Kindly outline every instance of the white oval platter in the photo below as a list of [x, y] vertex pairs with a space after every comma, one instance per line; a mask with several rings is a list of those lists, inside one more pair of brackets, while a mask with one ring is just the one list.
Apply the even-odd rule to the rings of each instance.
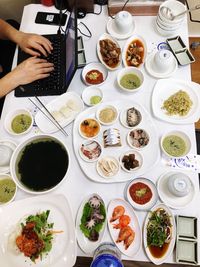
[[[173, 251], [175, 243], [176, 237], [176, 226], [174, 216], [171, 211], [167, 206], [162, 203], [161, 204], [155, 205], [149, 212], [146, 217], [144, 224], [143, 232], [143, 236], [144, 248], [146, 253], [148, 257], [154, 264], [159, 265], [165, 262], [170, 255]], [[166, 252], [161, 258], [157, 258], [153, 257], [147, 245], [147, 226], [149, 219], [152, 215], [152, 212], [158, 210], [156, 209], [161, 209], [161, 208], [165, 210], [169, 215], [172, 227], [172, 237], [168, 248]]]
[[88, 254], [92, 252], [98, 247], [101, 242], [105, 232], [106, 226], [106, 218], [101, 230], [99, 234], [99, 239], [96, 241], [90, 241], [82, 232], [80, 228], [82, 213], [83, 215], [83, 209], [85, 205], [92, 196], [96, 196], [100, 198], [105, 207], [105, 211], [106, 211], [106, 207], [104, 202], [102, 198], [97, 194], [92, 194], [88, 196], [82, 201], [82, 202], [78, 210], [76, 218], [76, 230], [77, 240], [80, 247], [86, 254]]
[[[113, 241], [118, 248], [121, 252], [122, 253], [127, 256], [130, 257], [134, 256], [139, 250], [141, 246], [142, 235], [139, 223], [138, 218], [132, 207], [129, 203], [122, 199], [114, 199], [112, 200], [111, 200], [108, 206], [107, 214], [108, 226], [111, 237]], [[120, 230], [121, 229], [114, 229], [113, 226], [114, 225], [118, 223], [118, 220], [115, 221], [111, 223], [110, 220], [112, 216], [113, 211], [116, 206], [122, 206], [126, 209], [124, 214], [129, 216], [131, 219], [129, 225], [133, 230], [135, 232], [135, 236], [134, 240], [130, 246], [126, 250], [123, 243], [124, 242], [121, 242], [117, 243], [116, 241], [118, 237]]]
[[121, 64], [122, 56], [122, 52], [120, 53], [119, 62], [116, 67], [112, 68], [107, 65], [103, 59], [103, 58], [100, 51], [100, 41], [105, 39], [109, 39], [110, 40], [114, 43], [115, 43], [117, 47], [121, 49], [121, 48], [118, 42], [110, 35], [106, 33], [105, 33], [101, 35], [97, 43], [97, 54], [100, 61], [106, 68], [110, 70], [114, 70], [118, 69]]

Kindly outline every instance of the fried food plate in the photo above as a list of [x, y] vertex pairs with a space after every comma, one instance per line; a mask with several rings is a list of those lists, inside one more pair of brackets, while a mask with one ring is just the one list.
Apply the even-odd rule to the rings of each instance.
[[[37, 267], [54, 267], [52, 266], [61, 267], [66, 266], [70, 267], [75, 264], [77, 253], [75, 234], [75, 228], [70, 207], [66, 198], [62, 195], [54, 195], [49, 195], [34, 197], [13, 202], [9, 205], [0, 207], [1, 220], [0, 221], [0, 256], [1, 266], [6, 267], [14, 266], [17, 267], [28, 267], [32, 266]], [[39, 257], [34, 264], [29, 258], [24, 256], [24, 254], [16, 250], [15, 241], [16, 237], [22, 232], [18, 231], [20, 224], [26, 217], [40, 213], [47, 210], [50, 210], [48, 221], [50, 223], [54, 223], [53, 229], [56, 231], [63, 231], [55, 235], [52, 244], [52, 248], [50, 252], [41, 259]]]
[[[111, 237], [113, 241], [120, 251], [125, 255], [129, 257], [133, 257], [139, 250], [141, 246], [142, 235], [137, 215], [136, 214], [133, 209], [129, 203], [122, 199], [114, 199], [112, 200], [111, 200], [108, 206], [107, 212], [108, 226]], [[120, 234], [121, 229], [116, 229], [112, 227], [115, 225], [121, 224], [119, 218], [114, 221], [110, 222], [111, 218], [113, 218], [113, 214], [114, 210], [117, 207], [121, 207], [116, 209], [120, 211], [115, 212], [115, 214], [120, 214], [126, 215], [130, 218], [130, 222], [128, 223], [129, 229], [127, 230], [131, 232], [130, 227], [133, 231], [133, 235], [134, 239], [127, 249], [124, 247], [129, 243], [128, 239], [125, 240], [127, 241], [116, 242], [119, 238], [119, 236], [122, 240], [124, 236], [124, 234]], [[124, 208], [124, 212], [125, 213], [121, 212], [122, 206]], [[128, 237], [129, 234], [127, 234], [127, 238]], [[131, 233], [130, 236], [131, 238]]]

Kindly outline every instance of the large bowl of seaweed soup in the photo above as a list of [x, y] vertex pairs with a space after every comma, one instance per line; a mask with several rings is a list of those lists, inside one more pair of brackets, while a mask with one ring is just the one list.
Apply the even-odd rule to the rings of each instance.
[[17, 148], [13, 154], [11, 161], [11, 173], [18, 186], [25, 191], [30, 193], [37, 194], [46, 193], [56, 188], [63, 180], [66, 176], [69, 166], [69, 155], [68, 151], [66, 147], [61, 140], [51, 136], [45, 135], [38, 136], [32, 137], [21, 144]]

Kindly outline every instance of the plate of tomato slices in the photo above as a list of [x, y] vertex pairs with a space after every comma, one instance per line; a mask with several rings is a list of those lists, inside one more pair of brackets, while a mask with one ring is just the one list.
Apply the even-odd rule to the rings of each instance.
[[141, 177], [133, 180], [129, 183], [128, 184], [125, 189], [125, 197], [128, 201], [135, 209], [140, 210], [148, 210], [153, 207], [156, 203], [158, 199], [158, 194], [157, 189], [154, 183], [150, 180], [146, 178]]

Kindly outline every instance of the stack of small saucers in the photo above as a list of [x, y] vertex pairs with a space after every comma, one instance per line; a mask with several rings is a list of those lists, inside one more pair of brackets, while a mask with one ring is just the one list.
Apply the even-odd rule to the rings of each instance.
[[184, 14], [179, 16], [176, 15], [180, 14], [186, 10], [186, 9], [185, 5], [178, 1], [174, 0], [166, 0], [168, 1], [164, 1], [164, 3], [160, 5], [158, 13], [156, 20], [156, 26], [159, 33], [164, 36], [169, 36], [174, 34], [178, 31], [184, 20], [185, 16]]

